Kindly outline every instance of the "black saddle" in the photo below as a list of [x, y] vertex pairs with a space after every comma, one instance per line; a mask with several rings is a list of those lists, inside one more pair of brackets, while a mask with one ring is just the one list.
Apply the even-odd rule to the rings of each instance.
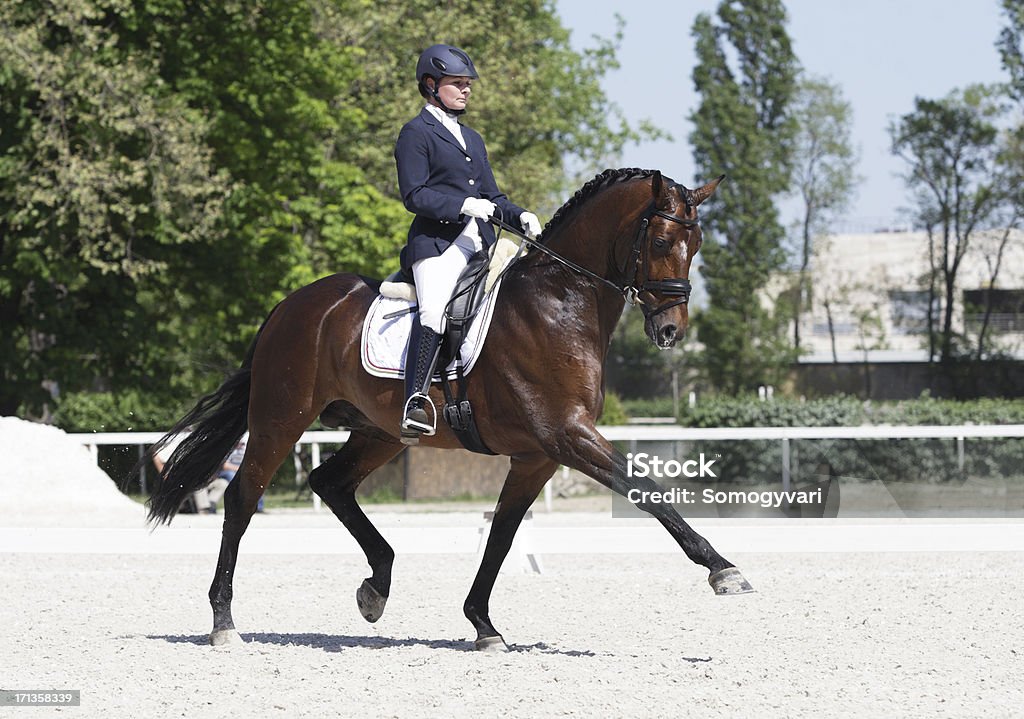
[[482, 250], [472, 255], [457, 282], [451, 298], [446, 308], [447, 327], [445, 333], [444, 345], [448, 350], [441, 350], [449, 362], [457, 356], [458, 350], [464, 341], [470, 325], [483, 304], [485, 296], [486, 279], [488, 275], [490, 256], [486, 250]]
[[[486, 295], [485, 290], [490, 260], [490, 256], [487, 250], [480, 250], [471, 256], [466, 266], [461, 273], [445, 311], [447, 324], [442, 346], [442, 366], [447, 366], [458, 354], [470, 325], [483, 304]], [[412, 273], [400, 269], [385, 279], [386, 282], [415, 284]], [[402, 313], [419, 311], [415, 306]]]
[[[456, 397], [447, 379], [441, 382], [447, 400], [443, 409], [444, 418], [465, 448], [477, 453], [494, 454], [481, 440], [473, 415], [472, 408], [467, 396], [467, 386], [459, 353], [469, 328], [483, 304], [486, 294], [485, 290], [490, 258], [489, 251], [481, 250], [470, 257], [457, 282], [451, 298], [446, 307], [446, 329], [442, 339], [438, 365], [444, 371], [454, 360], [458, 393]], [[411, 273], [399, 271], [386, 279], [390, 282], [406, 282], [413, 284]], [[400, 313], [418, 311], [418, 307], [413, 307]]]

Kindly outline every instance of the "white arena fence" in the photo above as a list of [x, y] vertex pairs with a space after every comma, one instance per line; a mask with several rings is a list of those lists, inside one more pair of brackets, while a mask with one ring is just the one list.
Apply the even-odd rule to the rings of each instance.
[[[947, 440], [954, 444], [956, 460], [960, 470], [964, 468], [965, 444], [968, 439], [1024, 439], [1024, 425], [963, 425], [949, 426], [927, 425], [904, 426], [692, 428], [664, 425], [631, 425], [627, 426], [603, 426], [598, 429], [607, 440], [620, 443], [624, 451], [636, 454], [642, 443], [729, 441], [758, 441], [779, 442], [781, 448], [778, 475], [782, 491], [790, 492], [793, 476], [791, 443], [798, 440], [884, 440], [917, 439]], [[69, 437], [88, 447], [98, 462], [98, 447], [102, 445], [136, 446], [140, 459], [146, 446], [156, 443], [164, 434], [159, 432], [112, 432], [108, 433], [70, 433]], [[296, 444], [295, 460], [300, 470], [300, 447], [309, 445], [312, 468], [321, 464], [321, 446], [342, 444], [347, 441], [350, 432], [342, 430], [328, 431], [305, 431]], [[545, 504], [551, 509], [551, 483], [545, 487]], [[320, 508], [319, 498], [313, 494], [314, 507]], [[146, 491], [144, 475], [141, 490]]]

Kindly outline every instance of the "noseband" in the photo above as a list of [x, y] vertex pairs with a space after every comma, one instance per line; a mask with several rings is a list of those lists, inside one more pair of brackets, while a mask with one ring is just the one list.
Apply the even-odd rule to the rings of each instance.
[[[497, 217], [492, 217], [489, 221], [500, 228], [518, 236], [529, 245], [543, 252], [570, 269], [615, 289], [631, 304], [640, 304], [645, 317], [648, 319], [676, 306], [688, 303], [692, 287], [687, 278], [673, 278], [652, 280], [647, 277], [648, 269], [642, 262], [644, 251], [648, 246], [647, 233], [651, 218], [657, 216], [688, 227], [699, 227], [699, 221], [683, 218], [658, 210], [652, 203], [641, 220], [626, 266], [621, 274], [625, 277], [631, 265], [633, 266], [633, 278], [630, 283], [622, 285], [617, 284], [563, 257], [541, 243], [527, 237], [521, 232]], [[674, 299], [652, 309], [639, 295], [644, 291], [654, 294], [660, 294]], [[638, 283], [636, 279], [641, 271], [642, 266], [644, 270], [644, 279]]]

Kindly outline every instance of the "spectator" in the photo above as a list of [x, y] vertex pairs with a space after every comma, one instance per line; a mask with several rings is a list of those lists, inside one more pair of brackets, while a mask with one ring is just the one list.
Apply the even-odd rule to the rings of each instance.
[[[249, 435], [247, 431], [239, 440], [228, 456], [217, 476], [220, 478], [229, 482], [233, 481], [244, 457]], [[259, 513], [264, 513], [264, 498], [261, 496], [258, 502], [256, 511]]]
[[[223, 496], [230, 480], [221, 477], [219, 472], [207, 487], [198, 490], [191, 495], [190, 500], [196, 513], [216, 514], [216, 502]], [[161, 475], [164, 467], [174, 451], [188, 435], [190, 431], [184, 431], [173, 438], [153, 456], [153, 464]]]

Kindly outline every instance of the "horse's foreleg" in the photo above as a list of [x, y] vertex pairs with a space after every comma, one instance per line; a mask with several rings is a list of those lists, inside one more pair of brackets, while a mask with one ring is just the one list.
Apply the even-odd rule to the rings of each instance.
[[491, 651], [508, 651], [507, 647], [502, 637], [492, 625], [489, 615], [489, 598], [501, 566], [511, 547], [515, 534], [527, 511], [538, 495], [544, 484], [558, 467], [558, 463], [543, 455], [536, 455], [527, 458], [515, 457], [511, 458], [511, 466], [496, 505], [491, 528], [478, 572], [464, 604], [464, 613], [473, 624], [479, 634], [474, 644], [478, 650]]
[[356, 489], [365, 477], [403, 450], [404, 446], [391, 438], [373, 437], [354, 431], [343, 448], [310, 474], [309, 483], [312, 490], [317, 493], [346, 527], [362, 548], [373, 574], [365, 579], [357, 591], [357, 604], [362, 615], [370, 622], [376, 622], [382, 614], [390, 591], [392, 566], [395, 556], [394, 551], [362, 511], [355, 498]]
[[658, 519], [692, 561], [709, 569], [709, 582], [717, 594], [739, 594], [754, 591], [737, 569], [719, 554], [708, 541], [689, 526], [670, 503], [650, 502], [651, 493], [664, 491], [651, 478], [629, 477], [627, 459], [620, 453], [592, 426], [577, 426], [571, 438], [561, 446], [559, 452], [562, 462], [586, 474], [618, 494], [627, 498], [631, 490], [639, 490], [640, 501], [635, 503], [637, 507]]
[[209, 596], [213, 613], [213, 629], [210, 635], [210, 644], [217, 645], [242, 643], [241, 637], [235, 629], [231, 612], [231, 605], [233, 593], [233, 577], [237, 560], [239, 543], [251, 520], [261, 496], [277, 468], [292, 449], [293, 442], [253, 434], [250, 438], [242, 465], [224, 495], [224, 518], [221, 544], [216, 573], [209, 591]]

